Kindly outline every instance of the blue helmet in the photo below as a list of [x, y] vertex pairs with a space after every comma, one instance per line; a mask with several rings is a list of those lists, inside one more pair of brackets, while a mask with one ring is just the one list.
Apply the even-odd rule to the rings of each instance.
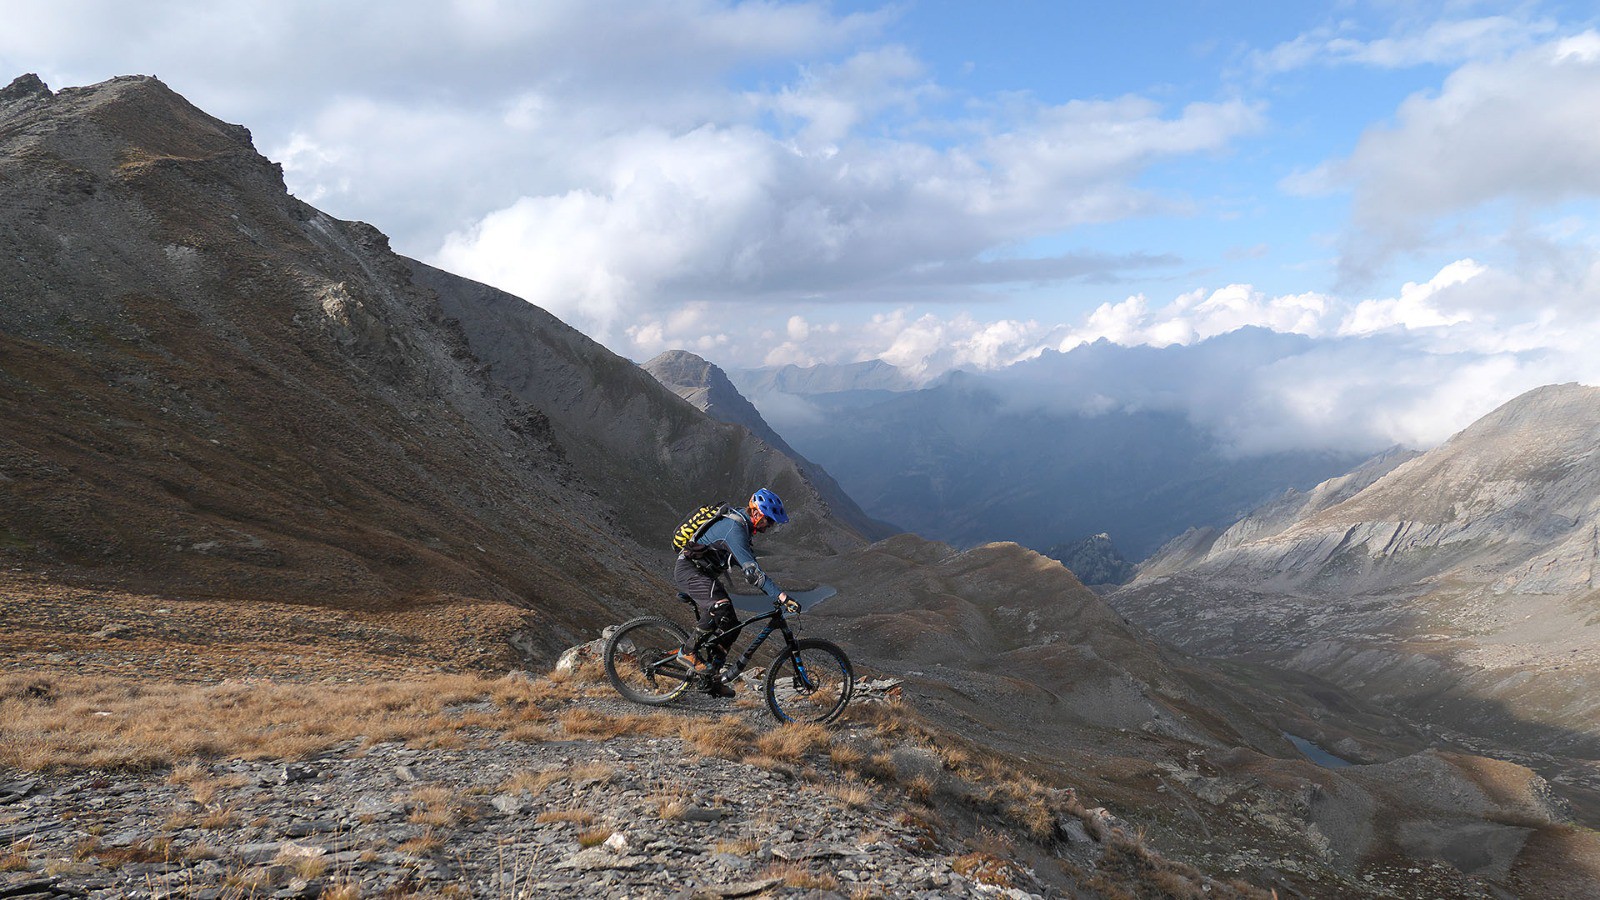
[[763, 488], [755, 492], [751, 497], [748, 505], [749, 509], [759, 512], [764, 516], [777, 524], [783, 524], [788, 522], [788, 518], [781, 500], [778, 496], [769, 490]]

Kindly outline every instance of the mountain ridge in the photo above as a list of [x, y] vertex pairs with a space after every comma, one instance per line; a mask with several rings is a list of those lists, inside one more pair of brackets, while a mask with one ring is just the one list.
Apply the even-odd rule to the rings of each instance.
[[805, 479], [827, 502], [829, 509], [864, 535], [876, 541], [904, 530], [893, 525], [870, 518], [826, 471], [792, 448], [765, 420], [755, 406], [748, 401], [720, 367], [688, 351], [674, 350], [664, 352], [641, 365], [643, 369], [692, 405], [719, 421], [744, 427], [754, 435], [794, 461]]
[[1542, 387], [1514, 398], [1426, 454], [1381, 458], [1362, 470], [1234, 525], [1227, 541], [1196, 535], [1146, 564], [1134, 582], [1111, 597], [1118, 610], [1183, 646], [1201, 653], [1273, 661], [1332, 679], [1421, 719], [1524, 750], [1588, 759], [1600, 753], [1600, 618], [1593, 614], [1600, 511], [1600, 388], [1569, 384]]

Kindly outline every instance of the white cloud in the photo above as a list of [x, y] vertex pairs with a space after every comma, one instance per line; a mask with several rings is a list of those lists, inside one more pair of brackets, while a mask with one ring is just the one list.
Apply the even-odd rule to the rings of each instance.
[[1437, 296], [1448, 289], [1468, 282], [1487, 271], [1485, 267], [1469, 259], [1458, 261], [1447, 266], [1425, 284], [1405, 283], [1398, 298], [1362, 300], [1350, 311], [1339, 325], [1338, 333], [1344, 335], [1363, 335], [1394, 328], [1409, 330], [1440, 327], [1470, 321], [1472, 317], [1469, 312], [1448, 312], [1439, 308], [1435, 301]]
[[[1400, 106], [1393, 125], [1367, 130], [1350, 157], [1333, 165], [1332, 173], [1353, 190], [1351, 221], [1344, 242], [1342, 267], [1347, 277], [1360, 283], [1398, 254], [1434, 243], [1460, 239], [1483, 246], [1508, 239], [1493, 228], [1476, 227], [1461, 218], [1497, 202], [1514, 203], [1526, 219], [1538, 220], [1539, 211], [1568, 201], [1600, 198], [1600, 131], [1594, 124], [1600, 113], [1600, 34], [1587, 32], [1525, 50], [1505, 59], [1468, 63], [1451, 74], [1437, 93], [1414, 94]], [[1453, 224], [1454, 231], [1440, 231], [1440, 224]]]
[[1335, 25], [1323, 26], [1251, 56], [1257, 70], [1268, 75], [1315, 66], [1359, 65], [1383, 68], [1400, 68], [1421, 65], [1453, 64], [1499, 56], [1524, 47], [1555, 30], [1554, 22], [1544, 19], [1527, 19], [1503, 15], [1467, 19], [1405, 23], [1392, 34], [1366, 41], [1352, 36], [1354, 24], [1348, 20]]

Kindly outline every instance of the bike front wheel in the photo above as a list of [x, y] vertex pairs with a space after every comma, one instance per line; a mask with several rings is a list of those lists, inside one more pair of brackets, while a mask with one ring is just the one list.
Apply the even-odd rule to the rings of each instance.
[[621, 695], [632, 702], [648, 705], [663, 705], [677, 698], [687, 689], [694, 675], [694, 670], [679, 659], [678, 652], [688, 639], [688, 633], [673, 621], [659, 617], [645, 617], [629, 621], [618, 628], [607, 642], [603, 652], [604, 669], [610, 682]]
[[782, 651], [767, 671], [764, 686], [766, 701], [770, 711], [780, 722], [827, 723], [839, 717], [851, 698], [854, 679], [852, 667], [844, 651], [832, 642], [816, 639], [797, 640], [792, 651]]

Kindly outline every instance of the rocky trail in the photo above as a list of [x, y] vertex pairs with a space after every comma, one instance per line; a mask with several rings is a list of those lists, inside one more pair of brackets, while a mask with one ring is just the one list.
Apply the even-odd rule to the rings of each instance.
[[[979, 857], [938, 831], [911, 805], [827, 770], [828, 741], [811, 734], [790, 748], [763, 737], [800, 729], [773, 730], [763, 711], [697, 697], [660, 716], [696, 721], [704, 731], [700, 747], [681, 737], [597, 733], [639, 711], [620, 701], [591, 697], [573, 703], [562, 732], [534, 741], [469, 736], [467, 746], [432, 749], [352, 740], [298, 762], [225, 760], [141, 773], [95, 771], [53, 775], [0, 771], [0, 898], [459, 897], [625, 897], [860, 896], [937, 897], [1058, 895], [1017, 866]], [[938, 771], [940, 761], [928, 753], [901, 749], [888, 757], [899, 768]], [[831, 746], [875, 743], [860, 724], [841, 729]], [[738, 748], [753, 738], [769, 752], [750, 762]], [[1094, 842], [1080, 822], [1066, 831], [1087, 848]]]

